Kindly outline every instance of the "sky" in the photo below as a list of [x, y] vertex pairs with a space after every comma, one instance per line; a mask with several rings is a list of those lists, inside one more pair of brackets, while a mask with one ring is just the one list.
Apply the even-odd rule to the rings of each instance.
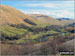
[[71, 1], [68, 0], [64, 1], [66, 0], [62, 1], [58, 0], [59, 1], [52, 0], [54, 1], [48, 1], [50, 0], [44, 1], [45, 0], [41, 1], [33, 1], [27, 0], [29, 1], [25, 0], [27, 1], [23, 0], [18, 1], [18, 0], [13, 1], [9, 0], [11, 1], [8, 0], [6, 1], [1, 1], [1, 5], [6, 5], [11, 6], [21, 11], [26, 14], [41, 14], [50, 16], [56, 18], [63, 18], [61, 17], [65, 18], [69, 18], [74, 19], [74, 4], [75, 2], [73, 0]]

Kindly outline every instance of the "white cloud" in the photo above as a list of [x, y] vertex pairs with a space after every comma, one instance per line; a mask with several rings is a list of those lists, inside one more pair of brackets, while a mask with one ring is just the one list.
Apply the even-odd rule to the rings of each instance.
[[[74, 18], [74, 1], [65, 1], [61, 3], [35, 3], [35, 4], [24, 4], [23, 6], [34, 7], [33, 9], [30, 10], [27, 10], [27, 11], [23, 11], [24, 13], [27, 13], [27, 14], [44, 14], [44, 15], [54, 16], [55, 17], [59, 18], [60, 17]], [[45, 10], [45, 9], [38, 9], [38, 10], [35, 7], [44, 7], [47, 8], [48, 10]], [[53, 10], [49, 8], [53, 8], [56, 9], [56, 8], [60, 10]], [[35, 8], [35, 9], [34, 9]]]
[[65, 1], [62, 3], [57, 4], [57, 5], [65, 7], [69, 7], [74, 6], [74, 1]]
[[[63, 3], [47, 3], [49, 2], [45, 3], [37, 3], [31, 4], [33, 3], [29, 4], [22, 4], [22, 6], [34, 7], [38, 7], [36, 6], [40, 7], [38, 6], [50, 8], [52, 7], [56, 8], [57, 6], [58, 8], [61, 7], [65, 8], [66, 7], [71, 7], [72, 6], [73, 8], [74, 4], [74, 1], [63, 1]], [[57, 1], [56, 0], [56, 2], [57, 2]]]
[[56, 4], [45, 3], [41, 3], [39, 4], [24, 4], [24, 6], [37, 7], [35, 6], [47, 7], [56, 7]]
[[22, 10], [24, 11], [20, 10], [26, 14], [42, 14], [51, 16], [57, 18], [55, 17], [59, 18], [63, 17], [68, 18], [74, 18], [74, 13], [72, 13], [68, 10], [61, 10], [53, 11], [41, 10], [30, 10], [26, 11]]
[[55, 15], [58, 17], [74, 17], [74, 13], [72, 13], [68, 10], [61, 10]]

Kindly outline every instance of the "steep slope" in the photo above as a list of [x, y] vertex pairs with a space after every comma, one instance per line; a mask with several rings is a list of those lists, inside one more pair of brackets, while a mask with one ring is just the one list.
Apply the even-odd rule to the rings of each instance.
[[24, 19], [29, 19], [27, 20], [33, 21], [33, 19], [27, 15], [26, 15], [15, 8], [9, 6], [1, 5], [0, 6], [0, 11], [1, 15], [0, 20], [1, 25], [6, 24], [4, 25], [9, 24], [18, 24], [23, 23], [28, 26], [32, 25], [30, 24], [29, 23], [24, 21]]

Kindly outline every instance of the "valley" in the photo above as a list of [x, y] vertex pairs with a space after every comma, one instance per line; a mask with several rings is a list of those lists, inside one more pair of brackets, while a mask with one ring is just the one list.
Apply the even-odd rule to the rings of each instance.
[[[70, 42], [74, 43], [73, 42], [75, 34], [74, 32], [75, 30], [74, 26], [75, 24], [74, 20], [61, 20], [61, 21], [55, 18], [49, 17], [51, 16], [36, 14], [25, 14], [21, 12], [15, 8], [9, 6], [1, 5], [0, 4], [1, 9], [0, 7], [1, 15], [0, 21], [1, 27], [1, 41], [0, 39], [1, 44], [0, 42], [1, 48], [1, 55], [13, 55], [11, 54], [18, 55], [56, 55], [60, 53], [60, 51], [69, 52], [74, 52], [74, 49], [73, 44], [72, 46]], [[66, 44], [68, 43], [71, 45]], [[69, 46], [64, 46], [67, 45]]]

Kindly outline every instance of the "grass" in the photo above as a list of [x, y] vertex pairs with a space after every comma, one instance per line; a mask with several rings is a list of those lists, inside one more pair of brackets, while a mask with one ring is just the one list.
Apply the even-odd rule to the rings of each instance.
[[[34, 34], [31, 32], [30, 32], [24, 37], [18, 40], [17, 39], [17, 43], [23, 43], [29, 40], [35, 41], [36, 43], [35, 39], [40, 38], [38, 37], [46, 35], [49, 34], [59, 33], [57, 32], [52, 30], [48, 32], [49, 33], [44, 32], [36, 34]], [[47, 39], [55, 37], [53, 36], [48, 36]]]
[[1, 26], [1, 29], [2, 33], [7, 34], [5, 35], [12, 36], [21, 35], [27, 32], [27, 30], [25, 29], [18, 29], [15, 27], [5, 26]]
[[24, 39], [21, 39], [17, 40], [17, 42], [18, 44], [23, 43], [26, 41]]
[[33, 21], [38, 25], [35, 27], [42, 27], [43, 28], [49, 25], [50, 27], [50, 24], [40, 23], [42, 22]]
[[55, 30], [51, 30], [47, 33], [53, 34], [58, 33], [60, 32], [53, 31]]
[[47, 34], [48, 33], [44, 33], [34, 34], [32, 32], [28, 32], [30, 33], [28, 34], [24, 37], [18, 40], [17, 39], [17, 43], [23, 43], [29, 40], [35, 41], [36, 42], [34, 39], [40, 38], [39, 37]]
[[40, 36], [48, 34], [44, 32], [43, 33], [35, 34], [36, 35], [33, 34], [29, 36], [26, 37], [30, 39], [31, 37], [31, 39], [35, 39]]

